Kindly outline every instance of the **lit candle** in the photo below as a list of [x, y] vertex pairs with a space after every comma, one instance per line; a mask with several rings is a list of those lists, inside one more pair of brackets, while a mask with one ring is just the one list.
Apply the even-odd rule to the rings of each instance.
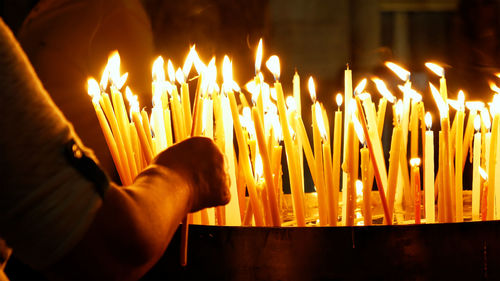
[[396, 122], [395, 126], [393, 130], [390, 153], [389, 163], [388, 186], [388, 194], [387, 194], [390, 213], [389, 221], [393, 222], [394, 206], [397, 184], [398, 182], [398, 174], [400, 165], [400, 153], [402, 145], [402, 130], [400, 122], [402, 114], [402, 103], [400, 99], [396, 105]]
[[120, 159], [120, 154], [119, 154], [117, 145], [110, 128], [107, 122], [103, 112], [99, 104], [100, 95], [100, 91], [99, 86], [96, 80], [91, 77], [88, 81], [88, 94], [92, 97], [92, 101], [98, 120], [107, 144], [111, 154], [112, 158], [122, 182], [122, 184], [128, 184], [129, 179], [126, 178], [127, 172], [125, 172]]
[[339, 195], [340, 175], [341, 147], [342, 125], [342, 112], [340, 108], [342, 104], [342, 94], [337, 94], [336, 99], [338, 109], [335, 113], [334, 124], [333, 149], [333, 160], [332, 164], [333, 182], [333, 206], [330, 206], [335, 213], [330, 221], [331, 225], [337, 225], [338, 209]]
[[172, 111], [172, 120], [175, 138], [175, 142], [179, 142], [184, 139], [186, 135], [184, 125], [184, 120], [182, 116], [180, 99], [178, 93], [177, 87], [175, 83], [176, 79], [176, 72], [170, 59], [167, 64], [168, 73], [169, 79], [171, 83], [170, 92], [170, 100]]
[[462, 150], [463, 142], [463, 134], [464, 112], [464, 101], [465, 99], [463, 91], [459, 91], [458, 98], [459, 107], [457, 113], [457, 125], [455, 133], [455, 175], [456, 215], [456, 222], [463, 222], [463, 199], [462, 166], [463, 148]]
[[435, 214], [434, 181], [434, 135], [431, 129], [432, 125], [432, 117], [428, 111], [425, 116], [425, 122], [428, 129], [425, 133], [425, 140], [424, 163], [424, 179], [425, 201], [425, 211], [426, 223], [435, 223]]
[[[220, 96], [220, 101], [223, 123], [217, 123], [219, 127], [223, 127], [224, 137], [224, 150], [229, 166], [228, 172], [231, 180], [230, 190], [232, 199], [226, 206], [227, 212], [226, 221], [228, 225], [235, 226], [241, 225], [241, 218], [244, 213], [240, 211], [244, 205], [238, 200], [239, 196], [236, 174], [236, 166], [237, 161], [235, 155], [233, 141], [233, 125], [232, 112], [229, 99], [225, 94]], [[224, 93], [234, 90], [240, 90], [238, 85], [233, 81], [232, 74], [232, 63], [226, 55], [223, 61], [223, 75], [224, 83], [222, 86]]]
[[[318, 202], [318, 210], [321, 227], [328, 225], [329, 205], [326, 189], [324, 173], [322, 143], [326, 142], [323, 138], [320, 129], [325, 130], [322, 117], [320, 105], [316, 100], [316, 95], [314, 82], [311, 76], [308, 81], [309, 90], [313, 104], [311, 107], [312, 118], [311, 116], [313, 131], [314, 152], [316, 172], [314, 172], [316, 176], [316, 187]], [[326, 139], [326, 130], [323, 135]]]
[[252, 107], [252, 115], [255, 126], [257, 141], [259, 147], [259, 151], [262, 158], [262, 163], [264, 175], [266, 182], [265, 186], [271, 213], [272, 223], [273, 226], [281, 226], [280, 214], [279, 214], [277, 197], [275, 191], [273, 176], [269, 154], [266, 143], [264, 130], [263, 125], [256, 107]]
[[154, 61], [152, 70], [153, 76], [153, 95], [152, 102], [153, 100], [152, 118], [153, 128], [155, 135], [156, 140], [158, 141], [159, 147], [156, 148], [157, 153], [167, 148], [167, 139], [166, 128], [164, 118], [163, 106], [162, 101], [162, 94], [165, 90], [165, 83], [164, 62], [161, 56]]
[[[345, 116], [344, 121], [344, 138], [343, 151], [346, 152], [348, 151], [348, 144], [347, 140], [348, 134], [348, 124], [351, 119], [352, 114], [349, 110], [350, 100], [351, 102], [353, 90], [352, 85], [352, 72], [349, 68], [348, 64], [344, 74], [344, 100], [345, 98], [344, 107]], [[347, 173], [343, 170], [342, 179], [342, 224], [345, 225], [346, 219], [346, 205], [347, 199], [346, 195], [347, 185]], [[347, 157], [348, 157], [347, 153], [343, 153], [343, 161], [345, 162]]]
[[176, 73], [176, 77], [178, 82], [181, 84], [181, 96], [182, 115], [184, 127], [184, 139], [188, 137], [189, 137], [189, 133], [191, 130], [192, 121], [191, 110], [190, 100], [189, 93], [189, 89], [188, 85], [185, 80], [186, 79], [182, 70], [179, 68]]
[[384, 212], [384, 217], [388, 225], [393, 223], [388, 219], [390, 219], [390, 213], [386, 199], [385, 189], [387, 191], [387, 174], [385, 166], [385, 162], [379, 137], [374, 137], [373, 130], [370, 131], [367, 126], [365, 117], [361, 103], [357, 95], [355, 98], [359, 116], [360, 114], [361, 123], [364, 133], [368, 148], [370, 152], [370, 157], [373, 167], [374, 165], [375, 177], [376, 179], [380, 197]]
[[289, 129], [286, 112], [284, 95], [281, 84], [279, 81], [279, 76], [280, 72], [279, 67], [279, 60], [277, 56], [272, 56], [269, 60], [273, 60], [267, 65], [274, 76], [276, 81], [274, 85], [277, 95], [277, 100], [279, 116], [284, 140], [288, 164], [291, 188], [294, 205], [294, 210], [298, 226], [305, 226], [305, 220], [304, 197], [303, 191], [300, 186], [299, 178], [296, 169], [298, 166], [294, 157], [290, 157], [294, 155], [293, 149], [294, 149]]
[[452, 162], [450, 152], [450, 127], [448, 115], [448, 106], [435, 87], [430, 82], [431, 91], [440, 111], [441, 121], [441, 129], [443, 133], [443, 140], [442, 145], [439, 149], [443, 151], [443, 160], [442, 164], [443, 180], [443, 188], [445, 215], [446, 222], [453, 222], [454, 220], [452, 208], [452, 195], [451, 188], [452, 190], [451, 181], [451, 166]]
[[248, 146], [244, 137], [242, 128], [239, 120], [239, 116], [235, 98], [234, 99], [234, 94], [231, 90], [227, 92], [231, 109], [232, 117], [234, 124], [234, 128], [238, 142], [238, 146], [241, 152], [242, 162], [241, 160], [240, 165], [243, 170], [244, 176], [247, 183], [251, 203], [253, 207], [253, 211], [255, 220], [257, 226], [264, 226], [263, 214], [259, 203], [257, 191], [256, 186], [254, 179], [252, 175], [249, 155]]
[[[316, 102], [314, 107], [315, 119], [317, 120], [317, 124], [322, 142], [322, 153], [315, 156], [318, 157], [322, 155], [323, 159], [322, 160], [324, 168], [323, 172], [324, 176], [324, 193], [321, 195], [318, 191], [318, 199], [320, 200], [319, 195], [324, 196], [326, 200], [322, 200], [325, 204], [326, 208], [325, 208], [328, 213], [327, 217], [328, 219], [327, 221], [329, 225], [334, 226], [336, 225], [337, 217], [333, 186], [333, 175], [331, 159], [331, 152], [330, 145], [328, 140], [323, 118], [321, 112], [321, 108], [318, 102]], [[317, 163], [322, 163], [318, 161]], [[316, 143], [315, 146], [316, 149]]]
[[476, 115], [474, 122], [474, 127], [476, 131], [474, 135], [473, 148], [473, 169], [472, 192], [472, 220], [476, 221], [480, 220], [480, 183], [481, 181], [479, 173], [479, 169], [481, 165], [480, 161], [481, 157], [481, 133], [479, 132], [480, 126], [480, 116]]
[[496, 179], [496, 173], [500, 171], [497, 167], [500, 166], [495, 163], [498, 161], [497, 156], [497, 151], [499, 147], [498, 136], [500, 131], [499, 127], [500, 117], [500, 98], [499, 94], [495, 94], [490, 109], [493, 119], [491, 130], [491, 138], [489, 159], [488, 176], [488, 196], [487, 215], [487, 219], [490, 220], [496, 219], [495, 214], [495, 199], [500, 200], [498, 193], [500, 193], [499, 189], [497, 193], [497, 185], [500, 190], [500, 180], [498, 185]]
[[440, 77], [440, 89], [439, 91], [441, 96], [444, 101], [448, 101], [447, 88], [446, 81], [445, 77], [444, 68], [435, 63], [430, 62], [426, 62], [425, 65], [428, 68], [433, 72]]

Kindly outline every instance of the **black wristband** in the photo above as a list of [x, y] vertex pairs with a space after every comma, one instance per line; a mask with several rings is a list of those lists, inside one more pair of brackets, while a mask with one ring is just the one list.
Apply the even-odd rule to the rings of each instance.
[[105, 192], [108, 188], [110, 183], [109, 179], [106, 174], [98, 165], [93, 159], [89, 157], [85, 154], [83, 149], [80, 148], [73, 138], [64, 145], [64, 154], [69, 163], [83, 176], [88, 180], [94, 183], [95, 188], [98, 194], [104, 199]]

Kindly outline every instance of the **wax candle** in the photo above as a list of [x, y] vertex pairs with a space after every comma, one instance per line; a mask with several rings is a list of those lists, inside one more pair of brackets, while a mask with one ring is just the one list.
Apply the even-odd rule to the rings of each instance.
[[402, 145], [402, 129], [399, 121], [402, 115], [402, 104], [400, 99], [396, 105], [396, 116], [399, 116], [395, 119], [397, 120], [395, 126], [393, 130], [390, 153], [389, 163], [388, 186], [388, 194], [387, 194], [390, 213], [389, 221], [393, 222], [394, 206], [396, 192], [396, 188], [398, 180], [399, 165], [400, 157], [400, 153]]
[[455, 133], [455, 180], [456, 220], [458, 222], [463, 222], [463, 191], [462, 176], [463, 168], [462, 170], [463, 144], [463, 134], [464, 112], [464, 92], [460, 90], [458, 99], [459, 101], [459, 108], [457, 112], [457, 125]]
[[301, 189], [298, 175], [298, 171], [295, 170], [298, 166], [294, 157], [293, 147], [287, 119], [284, 96], [281, 84], [279, 81], [279, 60], [276, 56], [272, 63], [268, 65], [275, 78], [276, 81], [274, 85], [277, 95], [277, 100], [279, 116], [284, 140], [289, 170], [290, 180], [293, 202], [294, 210], [298, 226], [305, 226], [305, 220], [304, 197], [303, 190]]
[[500, 97], [497, 93], [494, 97], [490, 111], [493, 117], [493, 120], [491, 130], [491, 138], [489, 159], [488, 176], [488, 194], [487, 217], [488, 220], [492, 220], [496, 218], [495, 213], [495, 199], [500, 200], [500, 190], [497, 191], [500, 187], [499, 185], [497, 189], [496, 174], [498, 172], [500, 172], [497, 168], [498, 165], [495, 163], [498, 161], [497, 157], [499, 146], [499, 140], [498, 142], [500, 130], [499, 128], [500, 124], [500, 110], [497, 109], [500, 107]]
[[476, 132], [474, 135], [473, 146], [473, 163], [472, 198], [472, 220], [477, 222], [480, 218], [480, 185], [481, 179], [479, 173], [479, 169], [481, 165], [480, 161], [481, 157], [481, 133], [479, 132], [480, 126], [480, 116], [476, 115], [474, 122], [474, 125]]
[[363, 147], [360, 151], [361, 157], [361, 168], [363, 188], [363, 209], [364, 225], [372, 225], [372, 220], [371, 199], [371, 189], [368, 183], [369, 177], [369, 171], [368, 167], [370, 166], [369, 152], [367, 148]]
[[425, 122], [428, 129], [425, 133], [425, 140], [424, 163], [424, 182], [425, 200], [424, 204], [425, 210], [426, 223], [435, 223], [435, 217], [434, 180], [434, 135], [431, 129], [432, 125], [432, 121], [431, 116], [429, 112], [427, 112], [425, 118]]
[[102, 131], [111, 154], [114, 163], [118, 172], [121, 181], [124, 185], [129, 179], [125, 179], [126, 173], [122, 165], [117, 145], [105, 116], [99, 104], [100, 94], [99, 86], [96, 80], [92, 79], [88, 79], [88, 94], [92, 97], [92, 101], [96, 114], [98, 120]]
[[[228, 96], [224, 95], [220, 95], [220, 102], [223, 123], [217, 123], [219, 127], [223, 127], [224, 137], [224, 151], [229, 164], [229, 169], [228, 171], [231, 182], [230, 189], [232, 200], [226, 205], [227, 213], [226, 219], [227, 224], [233, 226], [241, 225], [241, 218], [243, 213], [240, 211], [244, 205], [240, 203], [240, 200], [236, 200], [239, 196], [237, 181], [236, 177], [237, 171], [236, 167], [238, 162], [235, 156], [233, 141], [233, 125], [232, 112]], [[232, 80], [232, 64], [227, 56], [225, 56], [223, 62], [223, 73], [224, 83], [222, 87], [224, 89], [224, 93], [233, 89], [239, 90], [238, 85]]]
[[[334, 212], [338, 213], [339, 192], [340, 178], [341, 149], [342, 123], [342, 113], [340, 109], [342, 102], [342, 95], [338, 94], [336, 98], [338, 109], [335, 113], [334, 124], [333, 149], [333, 160], [332, 164], [333, 182], [333, 206], [330, 206]], [[333, 218], [335, 218], [329, 222], [333, 225], [337, 225], [337, 220], [338, 214], [335, 214]]]
[[412, 189], [415, 193], [415, 199], [414, 203], [415, 205], [414, 209], [415, 217], [415, 223], [420, 225], [421, 221], [420, 210], [421, 210], [420, 187], [421, 187], [420, 182], [420, 171], [419, 167], [420, 163], [420, 159], [418, 158], [411, 158], [410, 163], [412, 171], [413, 178], [412, 185]]
[[253, 107], [252, 111], [252, 115], [254, 122], [256, 131], [257, 141], [259, 147], [259, 151], [262, 158], [262, 162], [264, 175], [266, 181], [265, 188], [268, 198], [272, 220], [272, 226], [281, 226], [281, 221], [278, 206], [277, 196], [276, 196], [274, 184], [270, 158], [265, 139], [265, 133], [263, 127], [263, 125], [256, 107]]
[[[345, 222], [346, 226], [353, 226], [354, 222], [354, 205], [355, 195], [354, 191], [355, 179], [352, 177], [353, 171], [355, 168], [353, 164], [352, 157], [346, 157], [342, 168], [347, 175], [346, 189], [342, 192], [346, 192], [346, 217]], [[352, 121], [348, 122], [347, 139], [347, 154], [352, 156], [354, 152], [355, 154], [355, 149], [353, 143], [354, 137], [354, 125]]]
[[[327, 200], [328, 197], [325, 183], [325, 179], [323, 159], [322, 143], [326, 142], [326, 133], [323, 122], [321, 110], [319, 104], [316, 100], [316, 94], [313, 80], [311, 76], [308, 81], [309, 90], [313, 104], [311, 107], [312, 116], [311, 116], [313, 131], [314, 152], [315, 162], [316, 187], [318, 202], [318, 210], [320, 221], [320, 225], [324, 226], [328, 225], [329, 208], [328, 207], [329, 203]], [[324, 131], [323, 138], [320, 130]]]
[[238, 142], [238, 146], [242, 154], [241, 155], [243, 159], [240, 163], [240, 166], [242, 166], [244, 176], [247, 183], [247, 187], [250, 195], [250, 200], [253, 207], [253, 211], [255, 220], [257, 226], [264, 226], [263, 214], [259, 203], [256, 187], [251, 171], [249, 154], [248, 150], [248, 146], [244, 138], [243, 133], [239, 119], [238, 111], [233, 91], [228, 91], [228, 96], [231, 109], [232, 117], [234, 124], [234, 128]]
[[[360, 115], [361, 123], [364, 133], [370, 154], [370, 158], [375, 171], [375, 177], [376, 179], [380, 197], [384, 212], [384, 217], [388, 225], [393, 223], [390, 220], [390, 213], [386, 199], [385, 189], [387, 191], [387, 175], [385, 167], [385, 162], [379, 138], [374, 137], [367, 128], [365, 116], [358, 95], [355, 98], [355, 104], [357, 105], [358, 113]], [[378, 139], [378, 145], [373, 141], [374, 139]]]
[[[347, 139], [348, 133], [348, 124], [351, 119], [351, 114], [352, 114], [349, 110], [350, 100], [351, 102], [353, 89], [352, 86], [352, 72], [349, 68], [348, 64], [344, 73], [344, 100], [345, 98], [344, 107], [345, 116], [344, 121], [344, 139], [343, 150], [344, 152], [348, 151], [347, 147], [348, 147]], [[346, 211], [347, 191], [346, 193], [347, 187], [347, 173], [344, 171], [342, 174], [342, 224], [345, 225], [346, 219]], [[345, 162], [347, 157], [348, 157], [347, 153], [343, 153], [343, 161]]]

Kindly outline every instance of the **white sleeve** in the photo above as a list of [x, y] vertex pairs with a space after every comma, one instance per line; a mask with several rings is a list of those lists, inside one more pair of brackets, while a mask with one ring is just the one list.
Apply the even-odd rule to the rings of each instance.
[[64, 154], [64, 144], [73, 139], [80, 143], [71, 126], [51, 100], [38, 79], [29, 62], [13, 35], [0, 18], [0, 196], [0, 235], [13, 250], [13, 254], [26, 263], [37, 269], [41, 269], [57, 261], [76, 245], [86, 232], [102, 202], [101, 198], [97, 192], [94, 185], [69, 164]]

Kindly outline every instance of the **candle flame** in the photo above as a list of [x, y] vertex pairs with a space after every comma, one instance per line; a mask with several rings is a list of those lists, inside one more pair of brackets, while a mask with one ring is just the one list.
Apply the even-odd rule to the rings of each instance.
[[439, 91], [433, 84], [429, 82], [429, 83], [431, 90], [433, 96], [439, 110], [442, 119], [443, 118], [448, 116], [448, 106], [441, 96], [440, 92]]
[[356, 188], [356, 195], [357, 197], [361, 197], [363, 194], [363, 184], [361, 180], [356, 180], [356, 184], [355, 182]]
[[208, 94], [211, 95], [211, 94], [218, 86], [216, 81], [217, 79], [217, 69], [215, 63], [215, 57], [213, 57], [206, 68], [205, 72], [206, 78], [203, 78], [202, 81], [205, 80], [207, 84], [208, 90]]
[[183, 72], [181, 68], [179, 67], [176, 72], [176, 78], [178, 82], [179, 83], [181, 84], [185, 82], [185, 77]]
[[92, 97], [92, 101], [95, 103], [98, 103], [100, 98], [100, 90], [98, 82], [93, 78], [89, 78], [87, 81], [87, 90], [88, 94]]
[[286, 102], [287, 108], [291, 111], [296, 111], [297, 107], [295, 101], [295, 99], [291, 96], [287, 96], [286, 98]]
[[487, 181], [488, 180], [488, 176], [487, 172], [481, 167], [477, 167], [479, 168], [479, 172], [481, 176], [483, 179], [483, 180]]
[[433, 72], [440, 77], [444, 77], [444, 68], [435, 63], [430, 62], [426, 62], [425, 65], [425, 66]]
[[120, 56], [118, 52], [119, 51], [115, 51], [110, 54], [106, 68], [108, 69], [110, 79], [115, 86], [119, 83], [120, 79]]
[[482, 109], [480, 114], [486, 129], [490, 131], [491, 125], [490, 115], [488, 110], [486, 107]]
[[487, 82], [489, 83], [490, 89], [496, 93], [500, 93], [500, 88], [492, 81]]
[[470, 111], [478, 111], [484, 108], [484, 103], [480, 101], [468, 101], [470, 102], [466, 102], [465, 105]]
[[353, 116], [354, 116], [357, 110], [356, 102], [355, 99], [351, 99], [351, 100], [348, 106], [348, 112]]
[[378, 78], [372, 78], [372, 80], [375, 84], [377, 89], [382, 96], [387, 99], [390, 103], [394, 103], [395, 101], [395, 96], [393, 95], [392, 94], [387, 87], [384, 81]]
[[263, 54], [263, 46], [262, 37], [259, 41], [256, 53], [255, 66], [255, 72], [256, 74], [260, 72], [262, 60]]
[[361, 93], [358, 95], [359, 99], [363, 101], [367, 100], [371, 100], [371, 95], [369, 93], [365, 92]]
[[317, 96], [316, 95], [315, 84], [312, 76], [311, 75], [308, 81], [308, 87], [311, 99], [312, 99], [313, 103], [317, 101], [316, 100]]
[[245, 86], [246, 90], [252, 95], [252, 99], [255, 94], [256, 97], [258, 89], [256, 84], [254, 80], [250, 80]]
[[257, 180], [261, 179], [263, 175], [263, 165], [262, 158], [260, 152], [256, 154], [255, 161], [255, 176]]
[[325, 126], [322, 114], [322, 109], [319, 103], [317, 102], [316, 101], [314, 105], [315, 107], [315, 116], [317, 123], [318, 128], [321, 136], [324, 141], [328, 140], [327, 139], [327, 135]]
[[428, 130], [430, 130], [432, 126], [432, 117], [430, 113], [431, 112], [426, 112], [425, 117], [424, 116], [426, 126]]
[[365, 78], [361, 80], [355, 88], [354, 91], [354, 96], [355, 96], [363, 92], [365, 88], [367, 83], [367, 79]]
[[276, 82], [277, 81], [278, 81], [280, 77], [280, 64], [278, 56], [274, 55], [267, 60], [266, 65], [267, 67], [273, 75]]
[[[223, 77], [224, 83], [228, 83], [233, 80], [232, 67], [232, 63], [227, 55], [225, 55], [223, 59]], [[248, 87], [247, 88], [248, 90]]]
[[[184, 78], [184, 80], [186, 80], [189, 74], [195, 59], [195, 55], [196, 57], [197, 55], [195, 48], [195, 45], [193, 45], [190, 49], [190, 50], [186, 58], [183, 66], [182, 71]], [[177, 77], [177, 72], [176, 75]]]
[[395, 107], [395, 112], [398, 123], [400, 123], [402, 119], [403, 111], [403, 104], [401, 100], [402, 99], [399, 99], [396, 104]]
[[108, 65], [106, 65], [106, 67], [104, 69], [101, 77], [100, 86], [103, 91], [105, 91], [108, 85], [109, 79], [109, 72]]
[[385, 62], [385, 65], [399, 77], [402, 81], [406, 81], [409, 80], [410, 76], [410, 72], [402, 67], [392, 62]]
[[169, 58], [167, 65], [167, 67], [169, 79], [171, 83], [175, 83], [176, 79], [176, 72], [174, 67], [173, 64]]
[[338, 107], [340, 108], [340, 105], [341, 107], [343, 101], [343, 97], [341, 93], [337, 93], [336, 98], [336, 102]]
[[463, 90], [459, 90], [458, 95], [458, 101], [461, 108], [462, 109], [463, 109], [465, 102], [465, 94]]
[[138, 97], [132, 93], [131, 89], [127, 86], [125, 89], [125, 94], [130, 106], [130, 113], [134, 112], [138, 112], [140, 111], [139, 106]]
[[[200, 58], [196, 50], [193, 50], [193, 57], [192, 55], [193, 61], [193, 65], [194, 65], [196, 70], [198, 74], [202, 74], [206, 72], [204, 71], [207, 71], [207, 67]], [[187, 78], [187, 75], [186, 76]]]
[[410, 162], [410, 166], [413, 167], [415, 167], [420, 166], [421, 162], [421, 159], [419, 158], [411, 158], [409, 162]]
[[162, 57], [160, 56], [153, 62], [152, 73], [153, 81], [165, 81], [165, 80], [164, 61]]
[[365, 138], [363, 130], [363, 128], [360, 122], [355, 114], [353, 114], [352, 119], [355, 131], [358, 138], [360, 142], [360, 143], [364, 144], [365, 142]]
[[474, 125], [475, 131], [479, 131], [481, 123], [481, 120], [480, 115], [476, 115], [474, 119]]

